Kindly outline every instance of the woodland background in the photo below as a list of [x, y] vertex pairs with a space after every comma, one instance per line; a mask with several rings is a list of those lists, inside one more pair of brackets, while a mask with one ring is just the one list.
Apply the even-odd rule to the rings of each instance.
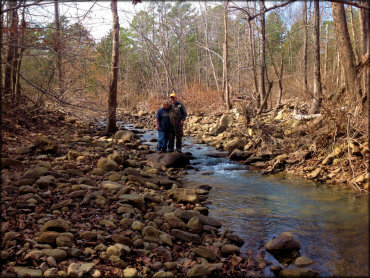
[[[175, 90], [191, 112], [196, 112], [240, 106], [248, 113], [254, 115], [278, 106], [283, 102], [294, 100], [302, 113], [327, 113], [339, 126], [350, 114], [358, 128], [366, 132], [368, 121], [367, 109], [369, 86], [369, 1], [288, 1], [279, 2], [204, 2], [198, 3], [153, 1], [134, 16], [127, 27], [117, 27], [118, 33], [117, 84], [117, 108], [125, 111], [142, 110], [155, 111], [167, 95]], [[107, 34], [97, 43], [85, 26], [84, 16], [76, 20], [59, 14], [59, 5], [77, 6], [71, 2], [27, 1], [5, 1], [1, 2], [1, 36], [2, 102], [17, 107], [24, 105], [37, 109], [45, 105], [87, 108], [105, 114], [113, 77], [112, 54], [115, 28]], [[35, 10], [47, 8], [51, 11], [49, 16], [55, 19], [52, 24], [42, 24]], [[119, 21], [127, 20], [126, 14], [118, 12]], [[139, 0], [126, 5], [142, 5]]]

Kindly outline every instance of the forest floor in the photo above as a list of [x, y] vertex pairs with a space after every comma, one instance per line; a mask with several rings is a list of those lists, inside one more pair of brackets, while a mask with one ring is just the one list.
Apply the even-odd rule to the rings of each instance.
[[[183, 211], [194, 213], [206, 212], [206, 208], [190, 203], [182, 203], [169, 198], [169, 185], [181, 186], [182, 169], [152, 167], [144, 158], [153, 151], [139, 141], [137, 136], [122, 141], [102, 135], [102, 130], [97, 128], [101, 115], [74, 110], [54, 111], [22, 109], [10, 109], [3, 105], [2, 114], [2, 144], [1, 233], [2, 243], [1, 260], [6, 263], [1, 265], [2, 276], [20, 276], [26, 273], [33, 276], [75, 275], [79, 277], [86, 273], [94, 277], [115, 275], [120, 276], [137, 273], [144, 276], [163, 275], [170, 277], [209, 275], [222, 277], [231, 275], [250, 276], [260, 276], [268, 263], [262, 256], [238, 255], [241, 241], [232, 231], [220, 234], [217, 220], [205, 218], [205, 223], [193, 223]], [[185, 134], [198, 138], [198, 143], [206, 143], [228, 152], [229, 158], [265, 174], [286, 173], [363, 192], [368, 192], [369, 183], [368, 164], [369, 158], [368, 135], [345, 121], [328, 120], [328, 115], [311, 119], [296, 119], [293, 105], [287, 104], [279, 109], [256, 117], [250, 117], [236, 109], [226, 113], [218, 112], [189, 114], [185, 127]], [[141, 111], [133, 113], [117, 113], [118, 121], [154, 129], [154, 113]], [[123, 165], [118, 169], [101, 171], [97, 164], [100, 159], [114, 154], [117, 150], [120, 154], [114, 158]], [[121, 195], [134, 195], [137, 199], [124, 202], [119, 201]], [[204, 192], [204, 188], [196, 188], [197, 192]], [[202, 242], [198, 245], [192, 244], [193, 240]], [[203, 232], [195, 232], [199, 226]]]

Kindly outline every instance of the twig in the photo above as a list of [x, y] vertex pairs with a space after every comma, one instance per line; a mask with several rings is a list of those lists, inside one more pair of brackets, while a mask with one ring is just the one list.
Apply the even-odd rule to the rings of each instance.
[[[352, 171], [353, 181], [353, 185], [350, 181], [350, 185], [356, 189], [357, 190], [362, 191], [360, 187], [358, 185], [355, 180], [355, 174], [352, 163], [351, 158], [349, 142], [350, 140], [349, 135], [350, 117], [350, 113], [348, 113], [347, 122], [347, 147], [348, 159], [350, 167]], [[353, 186], [354, 185], [356, 186]]]

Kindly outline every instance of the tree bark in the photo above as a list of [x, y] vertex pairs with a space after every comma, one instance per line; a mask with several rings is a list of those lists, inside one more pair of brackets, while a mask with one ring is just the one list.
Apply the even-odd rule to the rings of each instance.
[[328, 25], [326, 25], [326, 31], [325, 48], [325, 52], [324, 69], [324, 82], [325, 86], [327, 83], [327, 79], [328, 79], [327, 75], [328, 69], [327, 71], [328, 65], [328, 39], [329, 41], [328, 36]]
[[13, 98], [14, 97], [14, 93], [12, 89], [13, 79], [14, 77], [12, 76], [13, 70], [15, 51], [16, 38], [17, 20], [17, 9], [14, 8], [18, 5], [16, 1], [9, 0], [8, 2], [8, 6], [10, 10], [8, 17], [8, 26], [10, 27], [8, 43], [8, 48], [5, 68], [4, 79], [4, 93], [9, 95]]
[[[262, 112], [266, 107], [266, 102], [264, 101], [266, 93], [265, 86], [265, 12], [260, 15], [261, 32], [260, 33], [260, 47], [259, 64], [260, 62], [259, 69], [259, 92], [260, 100], [259, 107]], [[260, 8], [262, 11], [265, 9], [264, 0], [260, 0]]]
[[344, 68], [345, 77], [348, 89], [350, 93], [353, 97], [357, 97], [361, 99], [362, 96], [356, 72], [355, 64], [354, 63], [355, 59], [354, 54], [349, 35], [346, 17], [345, 13], [344, 4], [331, 2], [331, 3], [334, 22], [334, 26], [337, 42], [338, 49], [340, 57], [340, 61]]
[[228, 35], [227, 14], [227, 9], [229, 2], [230, 1], [226, 1], [224, 5], [224, 33], [223, 54], [223, 69], [224, 75], [223, 73], [224, 79], [223, 78], [224, 82], [223, 81], [224, 87], [224, 97], [226, 104], [228, 110], [231, 109], [230, 96], [229, 86], [228, 73], [229, 62], [228, 61]]
[[314, 97], [312, 107], [312, 113], [315, 114], [319, 113], [321, 107], [322, 99], [322, 87], [321, 83], [320, 60], [320, 17], [319, 2], [320, 1], [316, 0], [314, 2]]
[[258, 83], [256, 69], [256, 65], [255, 61], [256, 57], [255, 50], [255, 42], [254, 38], [253, 29], [250, 21], [248, 21], [249, 29], [249, 44], [251, 56], [252, 67], [253, 79], [254, 93], [257, 94], [258, 94]]
[[[369, 34], [370, 30], [370, 14], [369, 10], [361, 9], [359, 9], [360, 25], [360, 42], [361, 60], [360, 58], [361, 62], [365, 56], [370, 54], [370, 38]], [[367, 99], [369, 103], [370, 97], [370, 66], [368, 63], [363, 70], [361, 83], [362, 91], [365, 97], [366, 92], [367, 94]], [[366, 0], [361, 2], [363, 3], [361, 4], [369, 6], [370, 8], [370, 0]]]
[[108, 112], [106, 132], [108, 134], [112, 134], [117, 131], [116, 120], [117, 96], [118, 71], [119, 57], [119, 21], [117, 13], [117, 0], [112, 0], [111, 4], [111, 8], [113, 19], [113, 38], [112, 51], [111, 74], [111, 82], [109, 91], [108, 108]]
[[350, 7], [350, 15], [351, 27], [351, 31], [353, 39], [353, 47], [355, 59], [355, 65], [357, 65], [360, 59], [360, 54], [359, 56], [358, 50], [356, 36], [354, 25], [355, 24], [354, 21], [353, 10], [352, 6], [348, 6]]
[[55, 26], [56, 24], [55, 36], [56, 40], [55, 41], [55, 51], [57, 55], [56, 63], [58, 78], [59, 93], [59, 97], [63, 97], [65, 92], [64, 85], [64, 74], [62, 66], [62, 53], [61, 42], [60, 33], [61, 27], [60, 29], [59, 10], [58, 1], [54, 1], [55, 15]]
[[205, 7], [205, 15], [202, 17], [204, 17], [205, 27], [205, 41], [208, 55], [209, 59], [212, 69], [212, 71], [216, 87], [217, 91], [219, 91], [220, 90], [218, 82], [218, 80], [214, 64], [212, 59], [210, 49], [209, 51], [208, 36], [208, 27], [207, 10], [207, 6], [206, 2], [204, 3]]
[[308, 44], [307, 39], [308, 35], [307, 24], [308, 24], [307, 19], [307, 1], [305, 0], [303, 3], [303, 15], [304, 33], [304, 58], [303, 56], [304, 62], [304, 68], [303, 66], [304, 71], [303, 76], [304, 74], [304, 94], [307, 95], [308, 93], [308, 88], [307, 73], [307, 69], [308, 53], [307, 55], [308, 49]]

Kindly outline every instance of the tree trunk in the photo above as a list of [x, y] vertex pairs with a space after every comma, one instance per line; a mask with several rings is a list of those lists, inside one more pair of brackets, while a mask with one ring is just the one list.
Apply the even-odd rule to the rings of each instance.
[[328, 65], [328, 25], [326, 25], [326, 31], [325, 48], [325, 52], [324, 69], [324, 83], [326, 86], [327, 82], [327, 78], [328, 79], [327, 75], [328, 69], [327, 71]]
[[55, 12], [55, 23], [56, 27], [55, 34], [56, 38], [55, 43], [55, 51], [57, 55], [56, 63], [58, 78], [59, 93], [58, 96], [63, 97], [65, 92], [64, 85], [64, 74], [62, 66], [62, 50], [61, 45], [60, 30], [59, 9], [58, 2], [56, 1], [54, 2]]
[[117, 131], [116, 120], [117, 96], [118, 71], [119, 57], [119, 21], [117, 13], [117, 0], [112, 0], [111, 4], [111, 8], [113, 19], [113, 38], [112, 51], [111, 74], [111, 82], [109, 91], [108, 108], [108, 112], [106, 134], [112, 134]]
[[303, 72], [304, 78], [304, 95], [307, 95], [308, 93], [307, 71], [307, 66], [308, 56], [307, 51], [308, 53], [308, 41], [307, 43], [308, 36], [307, 23], [308, 25], [307, 16], [307, 1], [305, 0], [303, 4], [303, 12], [304, 36], [304, 58], [303, 56], [304, 62], [304, 74]]
[[20, 33], [19, 44], [20, 52], [18, 56], [16, 68], [16, 73], [15, 84], [14, 89], [15, 87], [15, 91], [14, 93], [16, 98], [16, 102], [19, 104], [21, 96], [20, 77], [23, 54], [25, 50], [24, 41], [24, 35], [26, 27], [25, 14], [25, 9], [27, 8], [23, 8], [22, 17], [21, 31]]
[[319, 2], [320, 1], [316, 0], [314, 2], [314, 97], [312, 107], [312, 113], [314, 114], [319, 113], [321, 107], [322, 97], [321, 75], [320, 70], [320, 17]]
[[229, 86], [228, 73], [229, 62], [228, 61], [228, 36], [227, 15], [227, 9], [229, 2], [230, 1], [226, 1], [224, 5], [224, 33], [223, 54], [223, 72], [224, 80], [223, 78], [224, 90], [224, 97], [226, 104], [228, 110], [231, 109], [230, 96]]
[[355, 65], [357, 65], [360, 59], [360, 56], [358, 52], [356, 36], [355, 31], [354, 24], [353, 10], [352, 6], [349, 6], [350, 10], [350, 15], [351, 27], [351, 31], [353, 39], [353, 47], [355, 59]]
[[249, 29], [249, 45], [250, 49], [252, 66], [253, 79], [254, 83], [253, 81], [254, 90], [255, 94], [258, 94], [258, 83], [256, 69], [256, 65], [255, 61], [256, 57], [255, 50], [255, 42], [254, 38], [253, 29], [250, 21], [248, 21]]
[[204, 17], [205, 27], [205, 41], [208, 54], [209, 59], [212, 69], [214, 79], [217, 91], [219, 91], [220, 90], [218, 82], [218, 80], [214, 64], [212, 59], [210, 49], [209, 51], [208, 36], [208, 27], [207, 10], [207, 6], [205, 1], [205, 13]]
[[12, 83], [12, 88], [13, 98], [14, 102], [18, 102], [16, 100], [16, 83], [18, 75], [17, 70], [18, 61], [20, 56], [19, 49], [19, 43], [20, 39], [18, 26], [19, 18], [18, 13], [18, 9], [16, 9], [12, 15], [13, 19], [12, 20], [14, 25], [14, 29], [12, 30], [14, 33], [14, 45], [13, 43], [14, 51], [14, 55], [12, 67], [12, 75], [11, 73], [12, 79], [11, 77]]
[[[265, 12], [260, 15], [261, 32], [260, 33], [260, 47], [259, 64], [260, 62], [259, 69], [259, 92], [260, 100], [259, 107], [262, 112], [266, 107], [266, 102], [264, 101], [266, 93], [265, 86]], [[260, 0], [260, 7], [261, 11], [264, 11], [265, 7], [264, 2], [264, 0]]]
[[[363, 9], [359, 9], [360, 25], [360, 38], [361, 60], [360, 58], [361, 62], [365, 56], [366, 58], [366, 55], [370, 55], [370, 38], [369, 34], [370, 30], [370, 12], [367, 10]], [[369, 103], [370, 97], [370, 66], [368, 63], [363, 70], [361, 83], [362, 91], [365, 97], [366, 92], [367, 94], [367, 99]], [[366, 0], [361, 3], [370, 7], [370, 0]]]
[[8, 20], [8, 26], [10, 27], [8, 43], [8, 48], [5, 68], [4, 79], [4, 94], [8, 94], [9, 95], [13, 98], [14, 97], [14, 93], [12, 89], [12, 87], [13, 81], [12, 83], [13, 75], [12, 77], [13, 69], [15, 52], [16, 36], [15, 31], [17, 27], [17, 9], [15, 9], [16, 5], [17, 5], [17, 1], [8, 0], [8, 7], [10, 8], [14, 8], [13, 10], [9, 11]]
[[352, 96], [355, 97], [361, 98], [361, 92], [356, 72], [355, 64], [354, 63], [355, 59], [352, 47], [348, 30], [347, 22], [345, 13], [344, 4], [331, 2], [331, 3], [334, 22], [334, 26], [337, 42], [338, 49], [340, 57], [341, 64], [343, 65], [347, 86]]

